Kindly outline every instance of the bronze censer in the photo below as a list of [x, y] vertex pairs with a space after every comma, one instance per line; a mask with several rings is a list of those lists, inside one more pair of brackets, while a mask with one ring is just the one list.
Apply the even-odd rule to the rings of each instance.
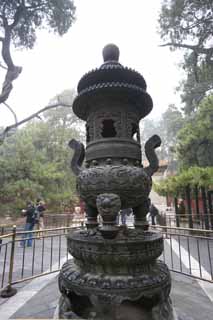
[[[80, 196], [85, 202], [87, 219], [86, 229], [72, 232], [68, 235], [68, 249], [73, 258], [63, 265], [59, 278], [59, 286], [61, 293], [59, 312], [59, 317], [65, 319], [83, 319], [124, 320], [133, 319], [173, 320], [173, 311], [169, 296], [171, 285], [170, 275], [166, 264], [156, 259], [163, 253], [163, 239], [161, 234], [149, 230], [146, 218], [149, 208], [149, 195], [152, 183], [152, 175], [158, 168], [158, 160], [154, 149], [162, 144], [160, 138], [156, 135], [152, 136], [145, 144], [145, 153], [150, 165], [146, 169], [142, 167], [139, 121], [151, 111], [153, 106], [152, 100], [146, 89], [146, 83], [144, 79], [138, 72], [122, 66], [118, 61], [119, 57], [119, 50], [117, 46], [110, 44], [103, 49], [104, 62], [99, 69], [93, 70], [84, 75], [79, 82], [77, 90], [78, 94], [73, 103], [73, 111], [80, 118], [86, 121], [86, 150], [83, 144], [72, 139], [69, 144], [75, 151], [70, 165], [77, 178], [77, 189]], [[119, 209], [132, 208], [134, 217], [134, 228], [122, 227], [116, 224]], [[98, 215], [102, 216], [102, 223], [98, 223]]]

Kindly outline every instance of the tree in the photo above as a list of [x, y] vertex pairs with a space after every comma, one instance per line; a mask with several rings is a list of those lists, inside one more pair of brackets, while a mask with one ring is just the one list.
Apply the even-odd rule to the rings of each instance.
[[[142, 123], [141, 130], [141, 138], [142, 152], [142, 156], [143, 162], [146, 158], [145, 153], [145, 144], [148, 139], [153, 135], [156, 134], [160, 136], [162, 142], [160, 147], [156, 150], [157, 155], [159, 159], [160, 160], [164, 160], [168, 158], [167, 145], [166, 146], [165, 128], [162, 123], [162, 119], [157, 120], [153, 119], [144, 119]], [[163, 131], [162, 129], [163, 127]]]
[[182, 99], [185, 104], [184, 110], [186, 114], [189, 114], [195, 110], [201, 101], [213, 88], [213, 45], [212, 40], [213, 18], [213, 2], [210, 0], [204, 0], [200, 1], [194, 0], [170, 0], [168, 1], [164, 0], [161, 9], [161, 13], [159, 19], [160, 33], [161, 37], [165, 43], [161, 46], [169, 46], [171, 50], [181, 49], [185, 50], [184, 61], [182, 65], [186, 72], [186, 78], [182, 83], [180, 87], [183, 92]]
[[188, 168], [192, 166], [198, 166], [202, 167], [213, 166], [213, 95], [210, 95], [201, 102], [198, 107], [197, 113], [193, 117], [188, 120], [180, 131], [178, 135], [177, 146], [178, 157], [181, 168]]
[[162, 136], [163, 142], [165, 145], [164, 147], [166, 151], [167, 157], [172, 153], [175, 147], [177, 139], [177, 135], [181, 128], [182, 128], [184, 121], [182, 114], [174, 104], [170, 104], [167, 109], [162, 115], [162, 118], [159, 125]]
[[159, 195], [164, 196], [170, 195], [173, 196], [179, 196], [183, 197], [184, 194], [187, 186], [194, 187], [203, 187], [212, 188], [213, 184], [213, 167], [202, 168], [198, 167], [195, 166], [188, 169], [184, 170], [179, 174], [175, 176], [171, 176], [163, 180], [154, 183], [154, 189]]
[[80, 139], [79, 135], [79, 131], [76, 126], [75, 117], [70, 109], [61, 107], [57, 109], [57, 114], [54, 110], [50, 110], [43, 115], [44, 121], [36, 119], [29, 121], [26, 126], [18, 130], [16, 134], [8, 138], [0, 148], [0, 213], [8, 213], [13, 214], [20, 211], [26, 204], [27, 200], [35, 201], [37, 197], [43, 198], [47, 204], [48, 209], [59, 211], [65, 204], [69, 205], [70, 201], [75, 200], [76, 196], [75, 189], [75, 178], [70, 169], [70, 160], [72, 156], [72, 152], [68, 146], [69, 140], [73, 138]]
[[55, 127], [63, 125], [63, 127], [68, 127], [70, 128], [77, 125], [82, 124], [82, 122], [73, 112], [71, 106], [72, 108], [73, 101], [76, 95], [76, 93], [74, 89], [66, 89], [58, 95], [57, 95], [52, 99], [50, 100], [49, 105], [54, 105], [59, 104], [60, 108], [56, 108], [53, 113], [53, 111], [49, 109], [45, 110], [44, 115], [44, 119], [48, 121], [50, 123]]
[[[71, 106], [72, 108], [72, 103], [75, 96], [75, 91], [73, 90], [67, 90], [69, 89], [65, 90], [61, 93], [57, 95], [52, 99], [50, 101], [48, 105], [20, 121], [17, 121], [13, 124], [5, 128], [0, 128], [0, 145], [2, 144], [7, 136], [9, 136], [14, 133], [19, 126], [22, 125], [35, 118], [37, 118], [41, 120], [41, 115], [49, 110], [55, 109], [58, 107], [63, 107], [65, 111], [67, 112], [63, 111], [69, 118], [68, 114], [72, 114], [71, 119], [72, 124], [78, 125], [76, 124], [78, 124], [82, 122], [74, 115], [70, 112]], [[61, 112], [60, 108], [58, 112], [55, 110], [56, 115], [54, 116], [57, 118]]]
[[185, 61], [183, 66], [187, 73], [187, 79], [183, 80], [179, 87], [179, 91], [182, 90], [181, 98], [184, 105], [183, 109], [186, 115], [189, 116], [197, 111], [197, 107], [206, 96], [212, 92], [213, 86], [213, 65], [208, 64], [204, 61], [198, 65], [194, 70], [194, 65], [190, 63], [191, 58], [189, 54], [188, 59], [185, 55]]
[[0, 5], [0, 40], [2, 47], [1, 53], [4, 64], [0, 63], [0, 65], [5, 71], [5, 75], [0, 96], [0, 104], [5, 104], [14, 115], [16, 124], [7, 130], [8, 132], [18, 126], [19, 124], [16, 118], [14, 111], [6, 102], [13, 88], [13, 81], [18, 78], [23, 68], [15, 65], [11, 53], [11, 45], [13, 44], [16, 48], [25, 49], [32, 49], [36, 41], [36, 30], [45, 28], [61, 36], [68, 31], [75, 19], [75, 8], [72, 0], [1, 0]]
[[180, 129], [182, 128], [184, 121], [182, 114], [174, 104], [170, 104], [167, 109], [162, 115], [161, 120], [155, 120], [145, 119], [143, 123], [142, 134], [142, 143], [144, 144], [152, 135], [157, 134], [161, 137], [162, 143], [159, 149], [156, 151], [160, 160], [169, 160], [174, 153], [174, 151], [177, 139], [177, 135]]

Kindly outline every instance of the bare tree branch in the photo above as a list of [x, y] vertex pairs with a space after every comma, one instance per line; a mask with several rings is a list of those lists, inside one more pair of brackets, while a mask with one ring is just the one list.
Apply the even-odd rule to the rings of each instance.
[[208, 48], [199, 47], [198, 45], [193, 45], [177, 43], [169, 42], [171, 43], [166, 43], [159, 46], [162, 47], [169, 46], [173, 47], [171, 46], [178, 48], [183, 48], [190, 49], [197, 52], [198, 53], [202, 54], [206, 54], [213, 53], [213, 49], [212, 47]]
[[22, 2], [17, 9], [14, 15], [14, 20], [12, 24], [10, 26], [11, 29], [15, 27], [18, 23], [19, 22], [22, 15], [25, 9], [25, 6], [23, 2]]
[[[39, 117], [39, 113], [40, 114], [48, 110], [58, 107], [72, 107], [70, 106], [72, 105], [61, 102], [60, 101], [60, 97], [58, 97], [56, 102], [45, 107], [41, 109], [29, 116], [22, 120], [18, 122], [16, 122], [12, 125], [6, 127], [0, 134], [0, 144], [2, 144], [7, 136], [9, 132], [15, 129], [19, 126], [33, 119], [34, 118]], [[12, 108], [10, 111], [12, 112]]]
[[0, 104], [5, 102], [8, 98], [13, 88], [13, 84], [12, 83], [20, 74], [23, 68], [19, 66], [15, 66], [12, 59], [10, 51], [11, 38], [12, 32], [13, 27], [15, 27], [20, 19], [21, 15], [23, 11], [23, 5], [21, 4], [18, 8], [14, 16], [14, 20], [12, 24], [8, 26], [8, 22], [3, 9], [3, 16], [2, 14], [1, 18], [3, 21], [4, 33], [4, 37], [0, 37], [0, 41], [2, 44], [2, 57], [7, 67], [7, 71], [5, 77], [2, 87], [2, 90], [0, 94]]
[[7, 70], [7, 66], [6, 68], [0, 61], [0, 67], [6, 70]]
[[9, 27], [8, 26], [5, 30], [5, 35], [2, 41], [2, 56], [4, 60], [4, 61], [8, 67], [8, 69], [10, 69], [14, 68], [14, 64], [12, 59], [10, 51], [11, 35], [11, 31]]
[[13, 109], [5, 102], [3, 104], [7, 107], [12, 114], [13, 114], [15, 122], [16, 124], [18, 121], [17, 116]]
[[198, 21], [200, 22], [193, 23], [187, 27], [181, 26], [180, 27], [183, 31], [187, 31], [192, 29], [198, 26], [205, 21]]
[[0, 95], [0, 103], [1, 103], [5, 102], [8, 98], [13, 87], [12, 82], [18, 77], [22, 70], [22, 67], [18, 66], [15, 66], [12, 60], [10, 52], [11, 33], [11, 29], [8, 27], [5, 28], [5, 36], [2, 41], [2, 56], [6, 65], [8, 66], [6, 74], [5, 79], [2, 86], [2, 91]]

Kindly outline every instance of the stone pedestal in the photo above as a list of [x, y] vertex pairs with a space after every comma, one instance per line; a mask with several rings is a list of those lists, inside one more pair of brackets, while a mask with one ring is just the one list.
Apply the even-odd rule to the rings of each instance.
[[170, 275], [167, 267], [162, 261], [156, 261], [156, 258], [161, 255], [163, 248], [163, 241], [162, 236], [157, 233], [149, 231], [143, 231], [121, 227], [115, 239], [104, 239], [99, 230], [87, 231], [88, 230], [74, 232], [68, 236], [68, 243], [69, 251], [74, 259], [68, 261], [62, 268], [59, 279], [59, 287], [62, 294], [60, 302], [60, 311], [59, 316], [63, 319], [88, 319], [119, 320], [126, 319], [173, 320], [173, 312], [169, 296], [171, 285]]

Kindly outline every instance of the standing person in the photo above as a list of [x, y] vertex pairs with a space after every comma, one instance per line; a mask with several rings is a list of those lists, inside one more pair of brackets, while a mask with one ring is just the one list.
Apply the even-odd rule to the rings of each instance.
[[[36, 202], [35, 213], [35, 222], [37, 226], [37, 230], [43, 230], [44, 228], [44, 212], [46, 209], [43, 202], [39, 199], [38, 198]], [[40, 234], [39, 232], [37, 236], [40, 237], [41, 232]]]
[[186, 211], [184, 203], [184, 200], [182, 199], [180, 199], [178, 203], [178, 214], [181, 220], [181, 218], [184, 218]]
[[[24, 227], [24, 231], [30, 231], [29, 233], [23, 234], [22, 239], [20, 243], [20, 246], [23, 247], [26, 245], [28, 246], [26, 247], [32, 247], [32, 233], [31, 231], [33, 230], [35, 223], [35, 207], [32, 202], [29, 202], [28, 201], [26, 210], [22, 210], [24, 216], [26, 216], [26, 222]], [[23, 240], [24, 239], [26, 240]]]
[[158, 210], [154, 205], [155, 204], [151, 204], [149, 209], [151, 220], [152, 225], [153, 225], [157, 224], [155, 222], [156, 217], [159, 215], [159, 211]]
[[78, 220], [79, 219], [81, 218], [81, 207], [79, 206], [75, 206], [74, 209], [74, 219]]
[[84, 201], [80, 199], [80, 201], [79, 205], [81, 209], [81, 214], [83, 219], [85, 216], [85, 205]]
[[131, 214], [132, 210], [131, 208], [125, 208], [127, 209], [122, 209], [120, 212], [121, 219], [121, 223], [122, 225], [126, 225], [126, 220], [128, 215], [129, 216]]

